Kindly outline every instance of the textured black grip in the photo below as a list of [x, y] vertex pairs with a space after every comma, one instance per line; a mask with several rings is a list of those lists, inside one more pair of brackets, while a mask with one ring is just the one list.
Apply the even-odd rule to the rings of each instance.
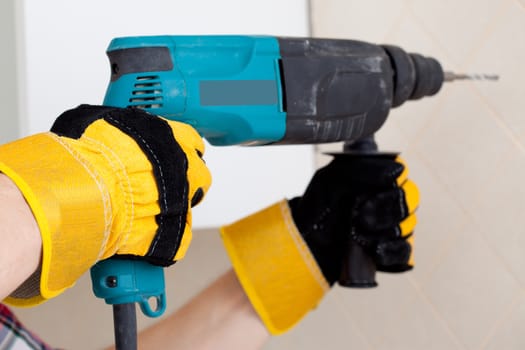
[[345, 248], [345, 253], [343, 257], [343, 263], [341, 273], [338, 282], [342, 287], [363, 288], [368, 288], [378, 286], [375, 280], [376, 266], [373, 259], [360, 244], [354, 241], [350, 237]]
[[[343, 255], [341, 272], [339, 277], [338, 284], [344, 287], [363, 288], [368, 288], [377, 286], [375, 279], [376, 270], [376, 265], [372, 257], [361, 244], [356, 241], [353, 236], [353, 232], [348, 232]], [[354, 153], [365, 153], [369, 154], [377, 151], [378, 148], [373, 136], [369, 136], [352, 143], [344, 143], [344, 151]]]

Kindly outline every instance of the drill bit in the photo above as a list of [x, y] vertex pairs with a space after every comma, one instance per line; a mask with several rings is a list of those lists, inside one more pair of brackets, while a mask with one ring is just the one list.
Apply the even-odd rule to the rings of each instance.
[[444, 71], [444, 81], [449, 82], [451, 82], [457, 80], [467, 80], [490, 81], [498, 81], [499, 79], [499, 75], [493, 74], [466, 74], [460, 73], [460, 74], [448, 71]]

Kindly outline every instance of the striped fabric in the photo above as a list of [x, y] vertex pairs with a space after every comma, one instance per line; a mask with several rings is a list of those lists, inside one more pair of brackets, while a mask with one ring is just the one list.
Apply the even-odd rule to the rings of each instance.
[[0, 306], [0, 350], [50, 350], [54, 349], [44, 343], [37, 337], [26, 329], [9, 309], [1, 303]]

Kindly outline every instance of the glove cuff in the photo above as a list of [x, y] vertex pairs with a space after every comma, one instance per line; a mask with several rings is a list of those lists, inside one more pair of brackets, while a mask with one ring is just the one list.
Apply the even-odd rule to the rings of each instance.
[[[106, 187], [87, 163], [83, 162], [73, 151], [62, 144], [56, 136], [50, 133], [34, 135], [0, 147], [0, 170], [17, 185], [31, 209], [39, 228], [42, 239], [42, 255], [41, 268], [5, 301], [15, 306], [30, 306], [38, 304], [59, 294], [69, 287], [98, 259], [105, 235], [109, 232], [111, 220], [111, 206]], [[76, 244], [75, 237], [82, 237], [82, 245]]]
[[221, 228], [221, 235], [228, 254], [238, 278], [255, 310], [271, 334], [275, 335], [283, 333], [290, 329], [304, 317], [308, 311], [315, 307], [330, 287], [311, 252], [294, 224], [287, 201], [284, 200], [230, 225]]

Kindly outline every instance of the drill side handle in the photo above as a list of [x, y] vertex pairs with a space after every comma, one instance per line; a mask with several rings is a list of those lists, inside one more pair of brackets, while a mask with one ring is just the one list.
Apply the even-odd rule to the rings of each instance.
[[357, 288], [367, 288], [376, 287], [377, 283], [375, 279], [376, 269], [375, 263], [371, 257], [359, 243], [355, 242], [352, 238], [348, 238], [345, 249], [345, 253], [343, 257], [341, 273], [339, 277], [338, 284], [344, 287]]
[[[375, 279], [376, 271], [376, 265], [373, 259], [363, 246], [356, 241], [353, 230], [347, 233], [347, 238], [345, 244], [345, 248], [342, 263], [342, 268], [338, 282], [342, 287], [363, 288], [370, 288], [378, 285]], [[351, 143], [344, 143], [344, 153], [376, 153], [378, 148], [373, 136], [369, 136]]]

